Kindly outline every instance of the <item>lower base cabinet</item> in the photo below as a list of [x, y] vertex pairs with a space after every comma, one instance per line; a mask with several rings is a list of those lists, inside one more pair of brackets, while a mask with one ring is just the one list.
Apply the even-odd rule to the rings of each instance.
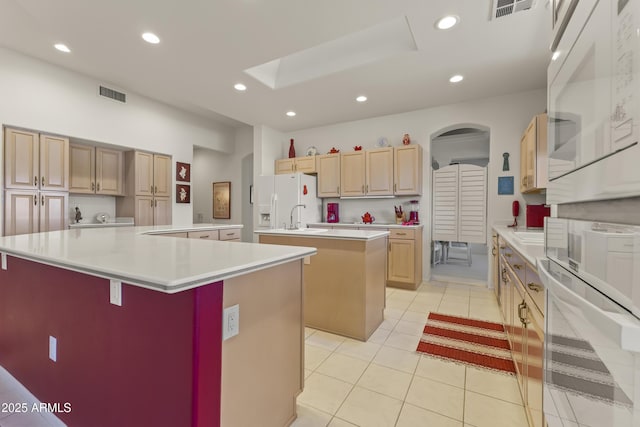
[[422, 228], [400, 229], [394, 228], [390, 230], [388, 245], [387, 285], [407, 289], [415, 290], [420, 285], [422, 277]]
[[5, 196], [4, 236], [61, 230], [67, 229], [68, 224], [68, 193], [64, 192], [17, 190], [6, 190]]

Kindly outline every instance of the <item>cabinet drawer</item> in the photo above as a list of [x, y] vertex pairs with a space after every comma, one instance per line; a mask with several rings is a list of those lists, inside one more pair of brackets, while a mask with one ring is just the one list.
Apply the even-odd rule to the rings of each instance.
[[507, 257], [508, 262], [521, 283], [525, 284], [526, 276], [526, 264], [522, 257], [516, 252], [512, 250], [511, 257]]
[[390, 233], [389, 238], [392, 239], [408, 239], [413, 240], [415, 237], [415, 230], [411, 229], [399, 229], [393, 228], [389, 230]]
[[241, 238], [241, 234], [240, 229], [225, 229], [219, 231], [220, 240], [236, 240]]
[[188, 237], [194, 239], [201, 239], [218, 240], [218, 230], [205, 230], [203, 231], [196, 231], [190, 232], [188, 233]]
[[544, 286], [537, 273], [537, 271], [527, 264], [526, 267], [525, 284], [525, 288], [527, 292], [531, 297], [538, 309], [544, 317], [545, 291]]
[[172, 237], [186, 238], [188, 237], [188, 233], [184, 232], [177, 232], [175, 233], [168, 233], [156, 234], [157, 236]]

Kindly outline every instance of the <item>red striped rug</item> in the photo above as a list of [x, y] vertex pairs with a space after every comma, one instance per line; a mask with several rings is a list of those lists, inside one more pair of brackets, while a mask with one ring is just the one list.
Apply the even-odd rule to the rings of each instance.
[[479, 367], [512, 374], [516, 372], [508, 340], [502, 324], [435, 313], [430, 313], [422, 335], [416, 351], [443, 359], [469, 364]]

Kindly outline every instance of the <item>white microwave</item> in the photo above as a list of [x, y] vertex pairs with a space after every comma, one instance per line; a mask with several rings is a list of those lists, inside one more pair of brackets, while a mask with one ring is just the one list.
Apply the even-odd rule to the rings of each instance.
[[578, 0], [551, 0], [552, 8], [552, 21], [553, 35], [552, 39], [551, 50], [554, 52], [560, 40], [578, 2]]
[[640, 120], [640, 0], [582, 0], [571, 4], [576, 7], [571, 12], [548, 69], [548, 121], [549, 180], [547, 203], [556, 204], [592, 200], [600, 200], [640, 195], [640, 147], [638, 143]]

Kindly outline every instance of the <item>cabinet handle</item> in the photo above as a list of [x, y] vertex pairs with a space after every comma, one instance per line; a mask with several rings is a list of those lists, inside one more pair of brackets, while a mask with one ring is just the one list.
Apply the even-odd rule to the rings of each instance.
[[523, 265], [518, 264], [514, 264], [513, 267], [513, 268], [517, 270], [521, 270], [522, 266]]
[[157, 186], [155, 186], [154, 189], [154, 194], [157, 194], [158, 190], [157, 191]]
[[41, 195], [41, 204], [43, 207], [45, 203], [45, 199], [44, 195]]
[[41, 186], [44, 186], [45, 184], [45, 179], [43, 175], [41, 178]]
[[34, 176], [34, 186], [37, 186], [38, 184], [38, 180], [37, 176]]
[[397, 232], [394, 234], [398, 235], [402, 235], [403, 236], [407, 234], [403, 232]]
[[543, 289], [541, 285], [532, 282], [527, 284], [527, 287], [533, 291], [534, 291], [537, 293], [541, 291]]
[[398, 191], [397, 190], [397, 184], [394, 184], [394, 192]]
[[496, 249], [494, 246], [492, 249], [492, 256], [495, 256], [496, 254]]
[[33, 196], [34, 202], [34, 206], [38, 205], [37, 204], [37, 195], [35, 195]]
[[391, 252], [391, 242], [389, 242], [388, 245], [388, 252]]
[[232, 232], [230, 233], [226, 233], [226, 236], [232, 236], [235, 234]]
[[366, 186], [366, 193], [368, 193], [368, 183]]
[[150, 200], [150, 207], [153, 208], [153, 200]]
[[97, 191], [100, 191], [100, 183], [97, 183]]
[[151, 194], [153, 194], [154, 189], [153, 185], [151, 185], [150, 190]]
[[[518, 314], [522, 323], [525, 328], [527, 326], [526, 325], [530, 323], [530, 322], [527, 317], [527, 309], [528, 309], [527, 305], [523, 300], [521, 304], [519, 304], [518, 309]], [[524, 311], [524, 316], [523, 313], [523, 309]]]
[[510, 253], [505, 253], [505, 255], [504, 253], [505, 257], [509, 258], [513, 255]]
[[337, 189], [337, 193], [340, 194], [340, 188], [338, 185]]
[[201, 236], [198, 238], [203, 239], [209, 239], [210, 236], [208, 235], [204, 235], [206, 236]]
[[502, 281], [506, 283], [508, 281], [506, 277], [507, 269], [503, 267], [501, 275], [502, 277]]
[[365, 189], [364, 188], [364, 184], [362, 187], [362, 191], [364, 194]]
[[155, 207], [157, 207], [157, 200], [155, 200]]
[[91, 191], [95, 191], [95, 184], [93, 181], [91, 184]]

